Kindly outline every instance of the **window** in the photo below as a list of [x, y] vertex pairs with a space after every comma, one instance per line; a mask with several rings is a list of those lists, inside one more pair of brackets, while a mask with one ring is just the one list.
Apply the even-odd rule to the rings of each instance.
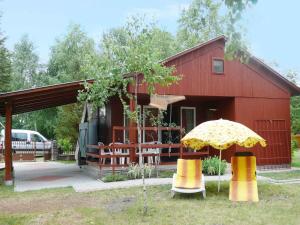
[[223, 74], [224, 72], [224, 60], [222, 59], [213, 59], [212, 67], [213, 71], [213, 73], [219, 74]]
[[43, 140], [39, 135], [35, 134], [30, 134], [31, 138], [31, 141], [36, 142], [43, 142]]
[[187, 133], [193, 129], [196, 125], [196, 108], [194, 107], [181, 107], [181, 127], [184, 128], [186, 133]]
[[12, 141], [27, 141], [27, 134], [25, 133], [12, 133]]

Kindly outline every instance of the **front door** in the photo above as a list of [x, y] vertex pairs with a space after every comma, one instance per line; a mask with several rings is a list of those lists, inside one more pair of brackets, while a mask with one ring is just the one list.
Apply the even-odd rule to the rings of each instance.
[[185, 132], [186, 134], [193, 129], [196, 125], [196, 108], [194, 107], [181, 107], [181, 127], [185, 129]]

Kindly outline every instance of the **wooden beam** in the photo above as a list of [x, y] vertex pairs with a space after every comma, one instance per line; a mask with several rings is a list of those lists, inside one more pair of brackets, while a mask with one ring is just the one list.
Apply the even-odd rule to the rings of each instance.
[[56, 99], [51, 99], [38, 102], [32, 103], [25, 103], [17, 105], [14, 104], [13, 108], [13, 112], [14, 111], [18, 109], [29, 108], [34, 108], [42, 106], [47, 106], [56, 105], [60, 103], [67, 103], [72, 102], [70, 103], [77, 102], [77, 100], [76, 96], [66, 96], [65, 98], [61, 97], [57, 97]]
[[78, 94], [78, 91], [74, 91], [70, 92], [60, 93], [43, 96], [45, 95], [42, 95], [37, 97], [25, 99], [18, 99], [14, 100], [14, 105], [20, 106], [23, 105], [35, 103], [39, 102], [55, 100], [63, 98], [74, 97], [72, 98], [77, 98]]
[[7, 102], [5, 105], [5, 114], [6, 118], [5, 131], [5, 178], [4, 176], [5, 184], [8, 185], [12, 185], [13, 183], [12, 168], [12, 140], [11, 136], [12, 122], [12, 106], [11, 102]]
[[43, 103], [30, 106], [27, 106], [22, 108], [16, 107], [14, 110], [14, 114], [19, 114], [29, 112], [45, 109], [49, 108], [53, 108], [54, 107], [66, 105], [78, 102], [76, 98], [72, 99], [71, 99], [60, 101], [57, 100], [56, 102], [49, 104], [51, 103]]

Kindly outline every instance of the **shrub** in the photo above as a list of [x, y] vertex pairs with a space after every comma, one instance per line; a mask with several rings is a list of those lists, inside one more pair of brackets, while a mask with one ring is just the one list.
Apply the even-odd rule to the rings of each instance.
[[66, 138], [62, 138], [64, 139], [59, 139], [58, 141], [58, 145], [61, 150], [66, 153], [69, 152], [71, 152], [73, 148], [72, 144], [70, 140]]
[[291, 151], [292, 157], [294, 157], [298, 147], [297, 141], [293, 139], [291, 141]]
[[[137, 179], [142, 177], [142, 166], [141, 166], [138, 164], [133, 163], [129, 164], [129, 165], [127, 174], [130, 179]], [[148, 177], [150, 178], [152, 174], [152, 172], [154, 168], [154, 166], [150, 164], [144, 164], [145, 170], [145, 178]]]
[[[209, 175], [218, 175], [219, 171], [219, 164], [220, 162], [218, 157], [214, 156], [215, 157], [208, 157], [207, 159], [203, 160], [203, 173]], [[222, 160], [221, 163], [220, 169], [220, 173], [222, 176], [225, 172], [225, 168], [226, 170], [227, 165], [225, 160]]]
[[127, 180], [127, 177], [125, 175], [118, 173], [114, 173], [116, 174], [109, 174], [103, 177], [102, 180], [104, 182], [111, 182], [122, 181]]

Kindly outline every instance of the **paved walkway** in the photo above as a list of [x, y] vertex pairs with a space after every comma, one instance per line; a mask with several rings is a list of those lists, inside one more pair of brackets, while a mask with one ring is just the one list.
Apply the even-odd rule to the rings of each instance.
[[[15, 180], [15, 186], [14, 190], [18, 192], [43, 189], [48, 188], [73, 187], [76, 192], [85, 192], [90, 191], [110, 189], [117, 188], [124, 188], [143, 185], [141, 180], [133, 180], [123, 181], [117, 182], [105, 183], [92, 177], [87, 175], [84, 170], [79, 168], [76, 164], [65, 164], [57, 162], [14, 162]], [[150, 179], [146, 179], [146, 185], [155, 185], [172, 184], [172, 178], [152, 178]], [[219, 178], [215, 176], [207, 176], [204, 178], [208, 181], [212, 180], [216, 180]], [[227, 174], [221, 177], [221, 180], [229, 180], [231, 175]]]
[[93, 178], [86, 175], [77, 165], [73, 164], [65, 164], [57, 162], [14, 162], [15, 184], [14, 191], [20, 191], [37, 190], [46, 188], [71, 187], [79, 183], [97, 182]]
[[[143, 185], [141, 180], [132, 180], [116, 182], [105, 183], [100, 180], [98, 180], [91, 176], [87, 175], [84, 169], [80, 169], [76, 164], [65, 164], [57, 162], [14, 162], [15, 180], [15, 186], [14, 190], [18, 192], [43, 189], [48, 188], [73, 187], [76, 192], [85, 192], [90, 191], [111, 189], [124, 188]], [[157, 185], [172, 184], [172, 178], [150, 178], [152, 179], [146, 179], [146, 185]], [[228, 181], [232, 177], [229, 170], [225, 175], [221, 176], [221, 180]], [[205, 176], [205, 181], [218, 181], [218, 176]], [[269, 178], [263, 177], [258, 175], [258, 179], [273, 182]]]

